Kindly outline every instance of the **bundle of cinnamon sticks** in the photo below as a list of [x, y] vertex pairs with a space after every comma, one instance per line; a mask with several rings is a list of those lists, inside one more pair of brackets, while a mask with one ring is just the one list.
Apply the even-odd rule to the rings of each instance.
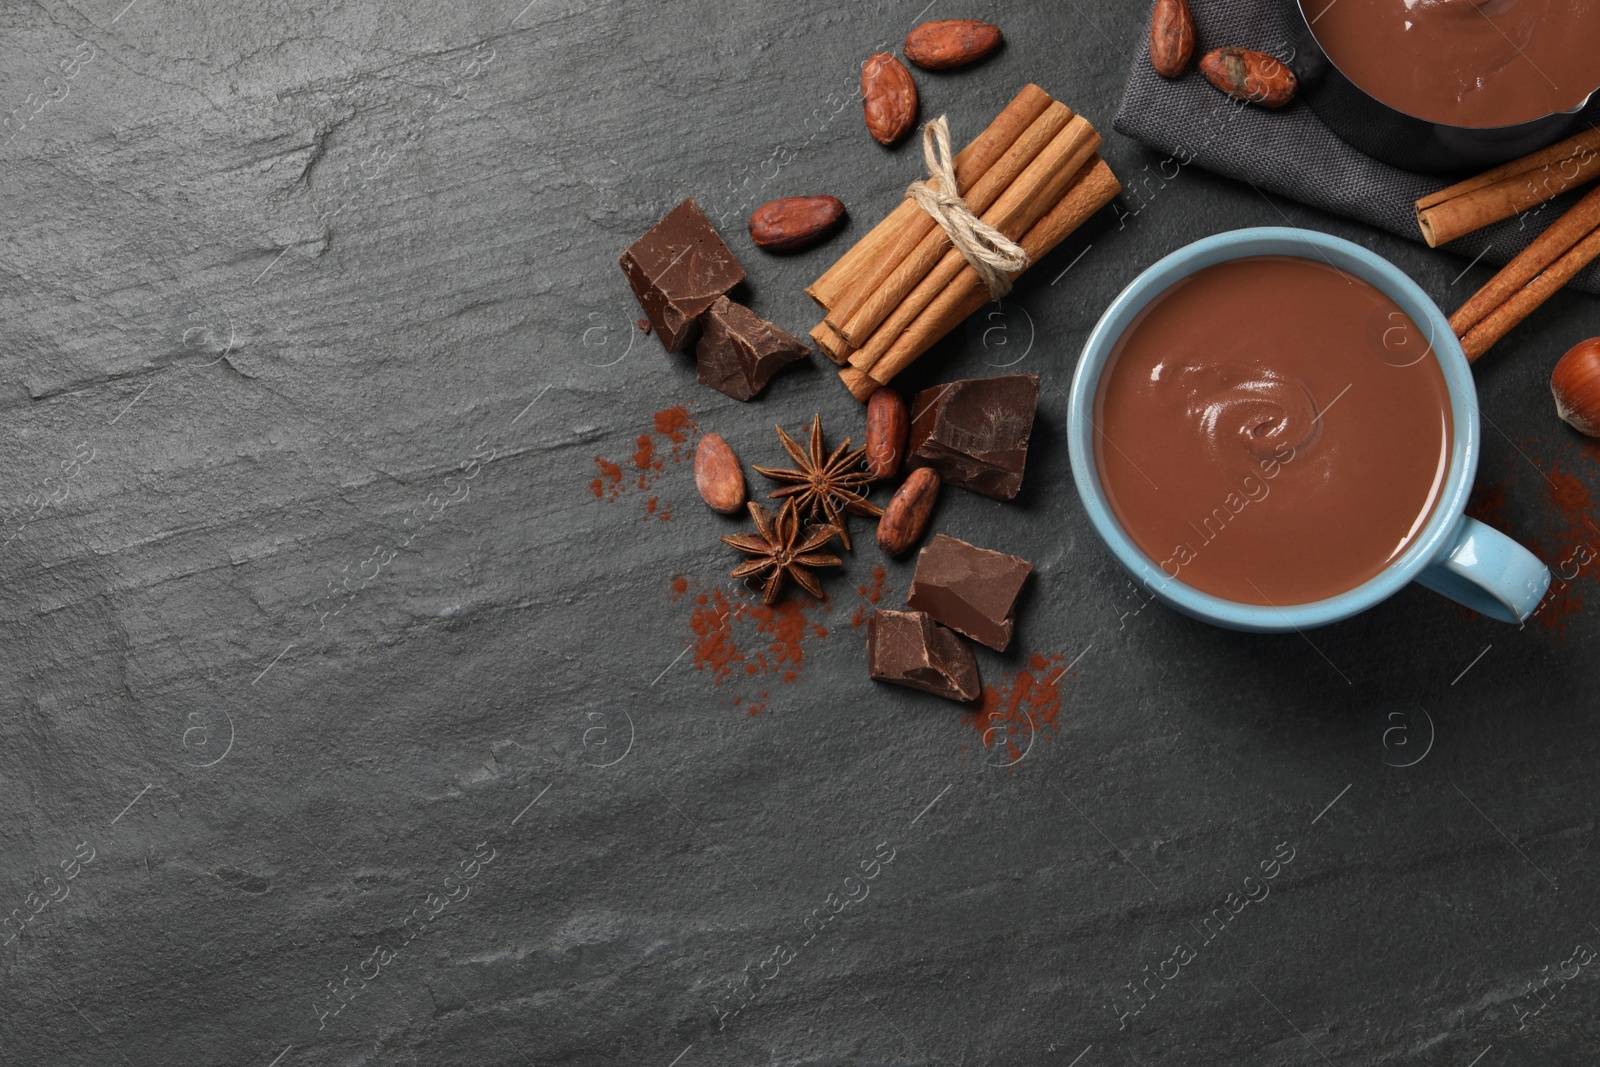
[[[862, 403], [992, 296], [937, 222], [912, 200], [906, 199], [806, 290], [827, 314], [810, 335], [822, 351], [841, 366], [840, 376], [852, 393]], [[1097, 152], [1102, 139], [1087, 121], [1031, 83], [953, 160], [957, 189], [972, 213], [1020, 245], [1035, 263], [1117, 194], [1122, 186]]]

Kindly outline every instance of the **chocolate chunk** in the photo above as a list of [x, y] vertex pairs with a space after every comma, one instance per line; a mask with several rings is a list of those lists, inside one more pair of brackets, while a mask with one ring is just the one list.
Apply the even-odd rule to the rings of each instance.
[[1033, 569], [1031, 564], [1015, 556], [976, 547], [945, 535], [937, 535], [919, 554], [907, 603], [912, 609], [929, 613], [937, 621], [993, 649], [1004, 651], [1013, 636], [1013, 610], [1022, 585]]
[[692, 197], [683, 201], [627, 249], [618, 262], [658, 337], [669, 352], [684, 351], [693, 335], [697, 318], [718, 299], [746, 277], [742, 268]]
[[724, 297], [719, 297], [702, 317], [703, 332], [696, 349], [699, 382], [744, 402], [759, 393], [780, 369], [810, 353], [808, 346], [780, 328], [756, 315], [747, 308]]
[[975, 700], [981, 693], [976, 659], [971, 648], [955, 634], [936, 623], [928, 614], [918, 611], [878, 610], [868, 621], [868, 668], [871, 679], [909, 687], [962, 702]]
[[1011, 500], [1020, 489], [1038, 396], [1039, 377], [1033, 373], [954, 382], [919, 392], [912, 401], [913, 420], [909, 442], [909, 468], [931, 466], [940, 472], [944, 482], [1001, 500]]

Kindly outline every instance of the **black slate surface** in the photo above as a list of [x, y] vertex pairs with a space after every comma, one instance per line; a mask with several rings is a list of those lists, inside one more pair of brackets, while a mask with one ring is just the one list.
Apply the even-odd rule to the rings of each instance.
[[[1595, 298], [1563, 293], [1477, 367], [1486, 424], [1480, 509], [1573, 573], [1570, 588], [1527, 628], [1500, 627], [1417, 589], [1332, 630], [1263, 638], [1214, 631], [1142, 601], [1093, 537], [1070, 484], [1061, 420], [1075, 353], [1100, 310], [1141, 267], [1185, 242], [1228, 228], [1285, 221], [1345, 235], [1390, 257], [1451, 308], [1489, 269], [1190, 169], [1160, 185], [1160, 158], [1110, 130], [1145, 5], [849, 3], [267, 4], [42, 0], [1, 13], [0, 91], [14, 123], [0, 152], [4, 548], [0, 550], [0, 915], [0, 1061], [9, 1064], [1010, 1064], [1581, 1064], [1595, 1061], [1600, 868], [1594, 860], [1595, 564], [1584, 562], [1599, 455], [1553, 418], [1545, 380], [1560, 351], [1600, 329]], [[916, 367], [908, 387], [1010, 367], [1045, 378], [1027, 484], [1013, 505], [948, 493], [935, 528], [1035, 562], [1013, 653], [978, 652], [986, 682], [1019, 699], [1055, 678], [1005, 747], [985, 748], [982, 720], [930, 699], [868, 683], [858, 617], [878, 561], [866, 526], [829, 603], [762, 617], [733, 588], [717, 535], [739, 527], [704, 510], [660, 412], [678, 406], [756, 463], [778, 460], [772, 423], [860, 436], [860, 412], [821, 362], [780, 376], [763, 400], [744, 406], [696, 385], [692, 367], [642, 335], [615, 256], [682, 196], [698, 197], [746, 263], [755, 310], [800, 333], [815, 320], [802, 286], [892, 204], [918, 163], [867, 138], [853, 93], [858, 62], [927, 16], [997, 20], [1009, 44], [981, 68], [917, 76], [926, 108], [965, 140], [1032, 79], [1106, 130], [1106, 157], [1144, 197], [1104, 214]], [[771, 196], [818, 192], [845, 199], [852, 223], [820, 252], [774, 259], [749, 246], [741, 218]], [[904, 598], [910, 565], [886, 566], [884, 604]]]

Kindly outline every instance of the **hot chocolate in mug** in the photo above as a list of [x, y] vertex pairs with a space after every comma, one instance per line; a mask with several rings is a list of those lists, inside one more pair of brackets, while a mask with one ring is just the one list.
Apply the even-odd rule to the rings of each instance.
[[1068, 436], [1073, 476], [1090, 521], [1122, 566], [1161, 601], [1190, 616], [1227, 628], [1260, 632], [1303, 630], [1340, 621], [1376, 605], [1414, 581], [1495, 619], [1521, 623], [1536, 609], [1552, 580], [1547, 566], [1511, 538], [1464, 514], [1480, 454], [1477, 396], [1468, 363], [1445, 316], [1411, 279], [1384, 259], [1348, 241], [1306, 229], [1260, 228], [1221, 233], [1178, 250], [1147, 269], [1117, 297], [1091, 333], [1077, 367], [1069, 401]]

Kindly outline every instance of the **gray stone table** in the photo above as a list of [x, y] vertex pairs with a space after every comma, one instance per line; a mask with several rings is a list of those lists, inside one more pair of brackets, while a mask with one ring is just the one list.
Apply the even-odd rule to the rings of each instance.
[[[799, 334], [816, 320], [802, 286], [890, 206], [921, 164], [866, 138], [854, 92], [858, 63], [926, 17], [987, 16], [1006, 29], [1004, 52], [971, 71], [918, 75], [927, 115], [946, 113], [964, 141], [1031, 79], [1097, 122], [1120, 175], [1152, 174], [1160, 159], [1108, 130], [1146, 13], [1143, 4], [831, 2], [808, 4], [546, 0], [461, 4], [38, 0], [0, 14], [0, 217], [0, 698], [0, 1061], [8, 1065], [1031, 1064], [1582, 1064], [1596, 1061], [1600, 872], [1594, 850], [1596, 569], [1573, 563], [1570, 587], [1524, 629], [1494, 624], [1419, 590], [1316, 634], [1255, 637], [1212, 630], [1148, 603], [1123, 579], [1077, 506], [1064, 446], [1064, 394], [1082, 339], [1110, 298], [1147, 263], [1206, 233], [1282, 221], [1345, 235], [1391, 258], [1451, 307], [1489, 270], [1191, 169], [1100, 216], [908, 375], [911, 386], [1016, 367], [1044, 377], [1025, 490], [1013, 505], [949, 492], [938, 529], [1036, 563], [1013, 653], [980, 655], [1008, 736], [996, 745], [978, 714], [867, 681], [861, 617], [905, 597], [911, 565], [881, 562], [866, 523], [828, 602], [763, 612], [727, 578], [730, 522], [698, 504], [687, 458], [697, 432], [721, 432], [753, 463], [779, 460], [773, 423], [860, 437], [860, 410], [817, 359], [745, 405], [711, 392], [642, 333], [616, 256], [683, 196], [704, 204], [748, 268], [751, 306]], [[1558, 354], [1600, 327], [1594, 298], [1563, 293], [1478, 367], [1486, 442], [1477, 507], [1559, 564], [1592, 540], [1598, 452], [1554, 419], [1545, 382]], [[750, 246], [742, 217], [766, 198], [817, 191], [848, 202], [850, 228], [820, 251], [778, 259]]]

